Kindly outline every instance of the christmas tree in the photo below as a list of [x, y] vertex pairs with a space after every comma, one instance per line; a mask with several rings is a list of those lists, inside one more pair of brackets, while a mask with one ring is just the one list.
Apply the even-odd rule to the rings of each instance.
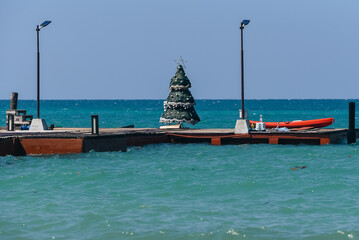
[[164, 111], [160, 119], [160, 122], [169, 124], [173, 123], [177, 123], [181, 124], [183, 122], [189, 123], [193, 125], [200, 121], [200, 120], [194, 108], [195, 102], [193, 97], [190, 91], [188, 90], [191, 86], [190, 82], [184, 71], [183, 66], [179, 64], [177, 67], [177, 71], [175, 75], [171, 80], [169, 90], [170, 88], [170, 92], [167, 98], [164, 102]]

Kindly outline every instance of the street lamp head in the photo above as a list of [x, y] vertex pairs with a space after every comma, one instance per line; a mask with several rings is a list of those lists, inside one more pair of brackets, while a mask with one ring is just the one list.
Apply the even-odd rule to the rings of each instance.
[[51, 23], [51, 21], [45, 21], [40, 25], [40, 29], [44, 27], [45, 27]]
[[249, 24], [250, 20], [243, 20], [241, 24], [242, 27]]

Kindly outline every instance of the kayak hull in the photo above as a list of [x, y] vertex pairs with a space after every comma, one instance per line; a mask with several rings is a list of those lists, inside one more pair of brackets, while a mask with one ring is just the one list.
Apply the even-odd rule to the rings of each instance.
[[[284, 127], [289, 128], [298, 128], [307, 127], [320, 128], [328, 126], [334, 123], [334, 118], [324, 118], [322, 119], [302, 120], [295, 121], [281, 122], [265, 122], [265, 127], [268, 128]], [[254, 121], [250, 120], [250, 125], [259, 123], [259, 121]]]

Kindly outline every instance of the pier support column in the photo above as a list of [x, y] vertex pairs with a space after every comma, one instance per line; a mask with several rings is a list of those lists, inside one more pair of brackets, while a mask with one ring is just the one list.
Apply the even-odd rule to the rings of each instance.
[[320, 145], [329, 144], [330, 144], [330, 138], [320, 138]]
[[278, 144], [279, 140], [278, 142], [278, 137], [269, 137], [269, 144]]
[[221, 145], [221, 138], [219, 137], [214, 137], [212, 138], [211, 139], [211, 144], [214, 145]]
[[347, 136], [347, 144], [356, 143], [356, 139], [355, 122], [355, 102], [349, 102], [349, 126]]

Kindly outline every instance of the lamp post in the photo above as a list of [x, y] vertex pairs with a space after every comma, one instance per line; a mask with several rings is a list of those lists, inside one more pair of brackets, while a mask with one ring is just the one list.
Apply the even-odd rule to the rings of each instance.
[[243, 42], [243, 30], [245, 25], [249, 24], [250, 20], [243, 20], [241, 23], [240, 29], [241, 31], [241, 107], [242, 119], [245, 119], [244, 100], [244, 59]]
[[44, 119], [40, 119], [40, 61], [39, 42], [39, 32], [41, 28], [46, 27], [49, 23], [50, 25], [51, 21], [45, 21], [39, 26], [38, 24], [36, 28], [37, 36], [37, 117], [36, 119], [32, 119], [29, 131], [43, 131], [48, 129], [47, 125]]
[[40, 60], [39, 43], [39, 33], [41, 28], [45, 27], [51, 23], [51, 21], [45, 21], [39, 26], [38, 24], [36, 29], [37, 33], [37, 119], [40, 119]]

